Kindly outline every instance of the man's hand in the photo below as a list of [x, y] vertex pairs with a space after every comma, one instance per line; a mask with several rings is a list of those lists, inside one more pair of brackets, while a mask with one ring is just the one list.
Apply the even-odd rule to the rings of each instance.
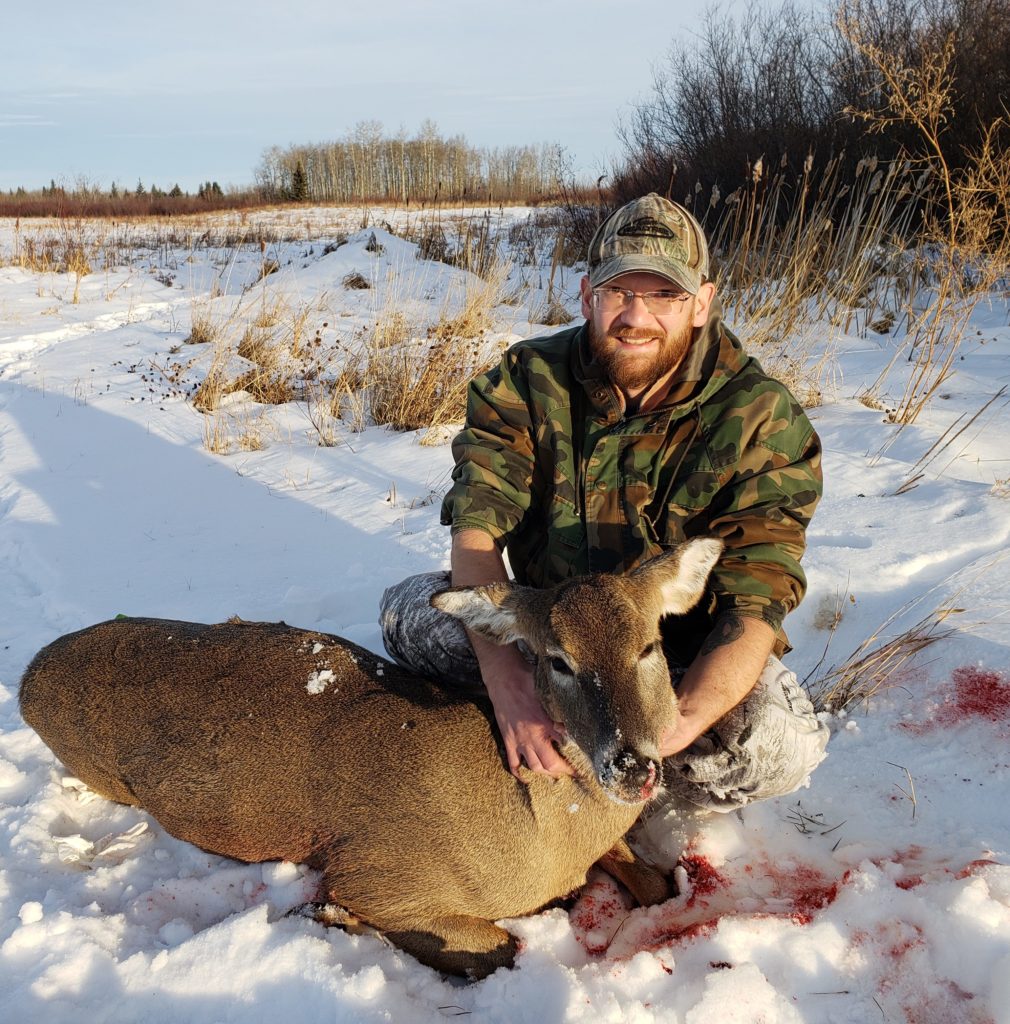
[[[496, 720], [503, 738], [510, 771], [518, 778], [521, 765], [525, 764], [532, 772], [557, 777], [573, 774], [573, 770], [554, 745], [564, 741], [563, 725], [553, 722], [545, 713], [535, 691], [532, 669], [513, 648], [505, 654], [510, 663], [505, 670], [486, 674], [485, 683], [495, 711]], [[515, 661], [507, 656], [515, 653]]]
[[678, 689], [680, 717], [676, 726], [664, 734], [660, 743], [660, 756], [668, 757], [680, 752], [689, 746], [746, 697], [754, 687], [774, 646], [774, 630], [760, 619], [727, 612], [720, 616], [698, 655], [686, 672]]
[[[468, 631], [504, 742], [509, 769], [518, 779], [522, 763], [535, 773], [554, 776], [571, 775], [573, 770], [554, 745], [564, 740], [563, 724], [553, 722], [545, 713], [535, 691], [532, 668], [515, 645], [498, 646], [472, 632]], [[463, 586], [478, 585], [507, 580], [504, 564], [491, 536], [479, 530], [470, 529], [454, 534], [452, 550], [452, 584]]]

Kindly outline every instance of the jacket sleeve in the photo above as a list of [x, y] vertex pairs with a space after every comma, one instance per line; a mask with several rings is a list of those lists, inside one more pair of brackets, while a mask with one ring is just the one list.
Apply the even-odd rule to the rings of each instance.
[[806, 578], [799, 562], [805, 550], [805, 533], [822, 492], [820, 441], [802, 410], [796, 405], [792, 420], [772, 419], [757, 425], [708, 512], [707, 530], [724, 541], [725, 549], [710, 582], [719, 612], [731, 610], [766, 621], [780, 636], [783, 617], [800, 603], [806, 588]]
[[528, 402], [528, 392], [521, 365], [512, 350], [506, 352], [498, 366], [474, 379], [469, 386], [465, 427], [453, 440], [452, 450], [455, 461], [451, 488], [442, 503], [441, 518], [442, 525], [451, 525], [453, 535], [461, 530], [475, 528], [488, 532], [502, 548], [519, 526], [530, 507], [534, 457], [533, 431]]

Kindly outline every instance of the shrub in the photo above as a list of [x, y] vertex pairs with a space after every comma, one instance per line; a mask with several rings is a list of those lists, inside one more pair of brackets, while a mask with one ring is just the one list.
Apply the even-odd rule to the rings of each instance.
[[[612, 180], [617, 203], [651, 190], [692, 201], [695, 190], [708, 194], [716, 184], [725, 195], [747, 185], [759, 160], [766, 173], [775, 167], [795, 173], [810, 153], [822, 166], [845, 150], [848, 175], [862, 158], [874, 153], [882, 160], [928, 155], [917, 132], [907, 122], [893, 121], [871, 139], [846, 110], [880, 105], [887, 93], [886, 74], [867, 54], [866, 44], [885, 54], [895, 66], [916, 67], [950, 44], [950, 108], [945, 130], [952, 167], [965, 167], [984, 138], [986, 128], [1002, 116], [1004, 99], [1010, 92], [1010, 0], [841, 0], [820, 12], [800, 10], [787, 0], [776, 11], [751, 8], [739, 22], [715, 7], [710, 8], [699, 37], [674, 44], [654, 75], [652, 96], [637, 106], [620, 130], [626, 153]], [[997, 141], [1005, 145], [1010, 137], [1004, 130]]]

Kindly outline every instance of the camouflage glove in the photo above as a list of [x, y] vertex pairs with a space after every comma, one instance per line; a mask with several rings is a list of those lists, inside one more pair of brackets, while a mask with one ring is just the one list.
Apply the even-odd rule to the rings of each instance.
[[827, 727], [817, 719], [812, 704], [792, 673], [773, 655], [750, 695], [689, 747], [664, 762], [664, 781], [669, 800], [680, 800], [713, 811], [729, 812], [750, 802], [788, 794], [805, 784], [812, 770], [823, 760], [829, 733]]

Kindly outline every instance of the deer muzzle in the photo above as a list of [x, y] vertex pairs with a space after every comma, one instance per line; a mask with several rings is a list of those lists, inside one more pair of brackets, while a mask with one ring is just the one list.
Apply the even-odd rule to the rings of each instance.
[[657, 794], [662, 785], [663, 770], [661, 761], [658, 757], [646, 756], [626, 748], [605, 759], [597, 774], [599, 783], [610, 798], [620, 803], [634, 804], [647, 802]]

